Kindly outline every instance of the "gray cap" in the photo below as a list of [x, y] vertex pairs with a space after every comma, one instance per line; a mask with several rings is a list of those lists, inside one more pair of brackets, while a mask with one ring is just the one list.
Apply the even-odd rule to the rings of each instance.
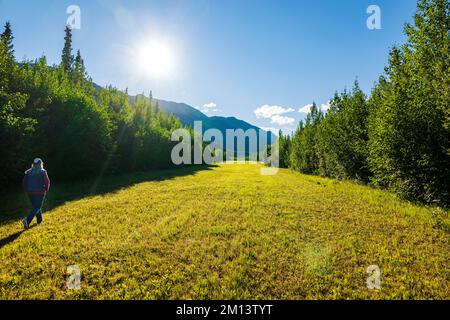
[[38, 165], [42, 163], [42, 159], [38, 158], [37, 158], [33, 160], [33, 164]]

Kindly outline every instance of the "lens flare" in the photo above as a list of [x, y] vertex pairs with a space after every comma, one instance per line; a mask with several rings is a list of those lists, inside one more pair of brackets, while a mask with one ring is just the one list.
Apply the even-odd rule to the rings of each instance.
[[167, 44], [154, 42], [143, 46], [138, 49], [136, 63], [138, 68], [147, 75], [159, 78], [159, 77], [166, 76], [170, 75], [173, 70], [174, 64], [174, 59], [172, 51]]

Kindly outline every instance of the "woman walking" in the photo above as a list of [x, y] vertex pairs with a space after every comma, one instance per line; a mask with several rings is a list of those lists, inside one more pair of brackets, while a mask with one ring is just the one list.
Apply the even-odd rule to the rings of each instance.
[[24, 229], [27, 230], [34, 217], [37, 217], [37, 223], [40, 224], [42, 223], [42, 209], [45, 197], [50, 188], [50, 180], [46, 171], [43, 167], [43, 161], [37, 157], [33, 162], [32, 167], [26, 171], [23, 180], [23, 187], [29, 198], [32, 206], [32, 208], [28, 216], [23, 221]]

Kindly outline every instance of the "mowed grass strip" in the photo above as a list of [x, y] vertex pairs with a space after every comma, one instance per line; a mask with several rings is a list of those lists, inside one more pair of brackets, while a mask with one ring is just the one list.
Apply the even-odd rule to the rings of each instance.
[[[44, 224], [20, 235], [0, 248], [0, 299], [7, 299], [450, 299], [449, 232], [442, 228], [435, 228], [431, 210], [401, 201], [389, 193], [350, 183], [302, 175], [284, 169], [274, 176], [260, 176], [260, 165], [252, 164], [225, 165], [165, 180], [144, 182], [109, 193], [68, 202], [45, 213]], [[66, 269], [71, 265], [78, 265], [82, 271], [81, 290], [68, 290]], [[381, 290], [369, 290], [366, 285], [369, 265], [378, 265], [381, 269]], [[21, 230], [21, 222], [15, 221], [0, 225], [0, 239], [4, 239]]]

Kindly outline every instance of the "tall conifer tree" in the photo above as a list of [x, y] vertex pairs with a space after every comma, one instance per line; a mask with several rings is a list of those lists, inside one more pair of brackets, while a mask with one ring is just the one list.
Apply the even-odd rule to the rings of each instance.
[[10, 22], [9, 21], [5, 23], [4, 30], [0, 37], [1, 41], [5, 44], [7, 51], [8, 54], [12, 57], [13, 57], [14, 53], [13, 39], [14, 39]]
[[71, 71], [74, 63], [74, 58], [72, 52], [72, 31], [70, 27], [71, 26], [66, 26], [65, 31], [65, 39], [64, 37], [65, 42], [62, 54], [61, 66], [64, 71], [69, 72]]

